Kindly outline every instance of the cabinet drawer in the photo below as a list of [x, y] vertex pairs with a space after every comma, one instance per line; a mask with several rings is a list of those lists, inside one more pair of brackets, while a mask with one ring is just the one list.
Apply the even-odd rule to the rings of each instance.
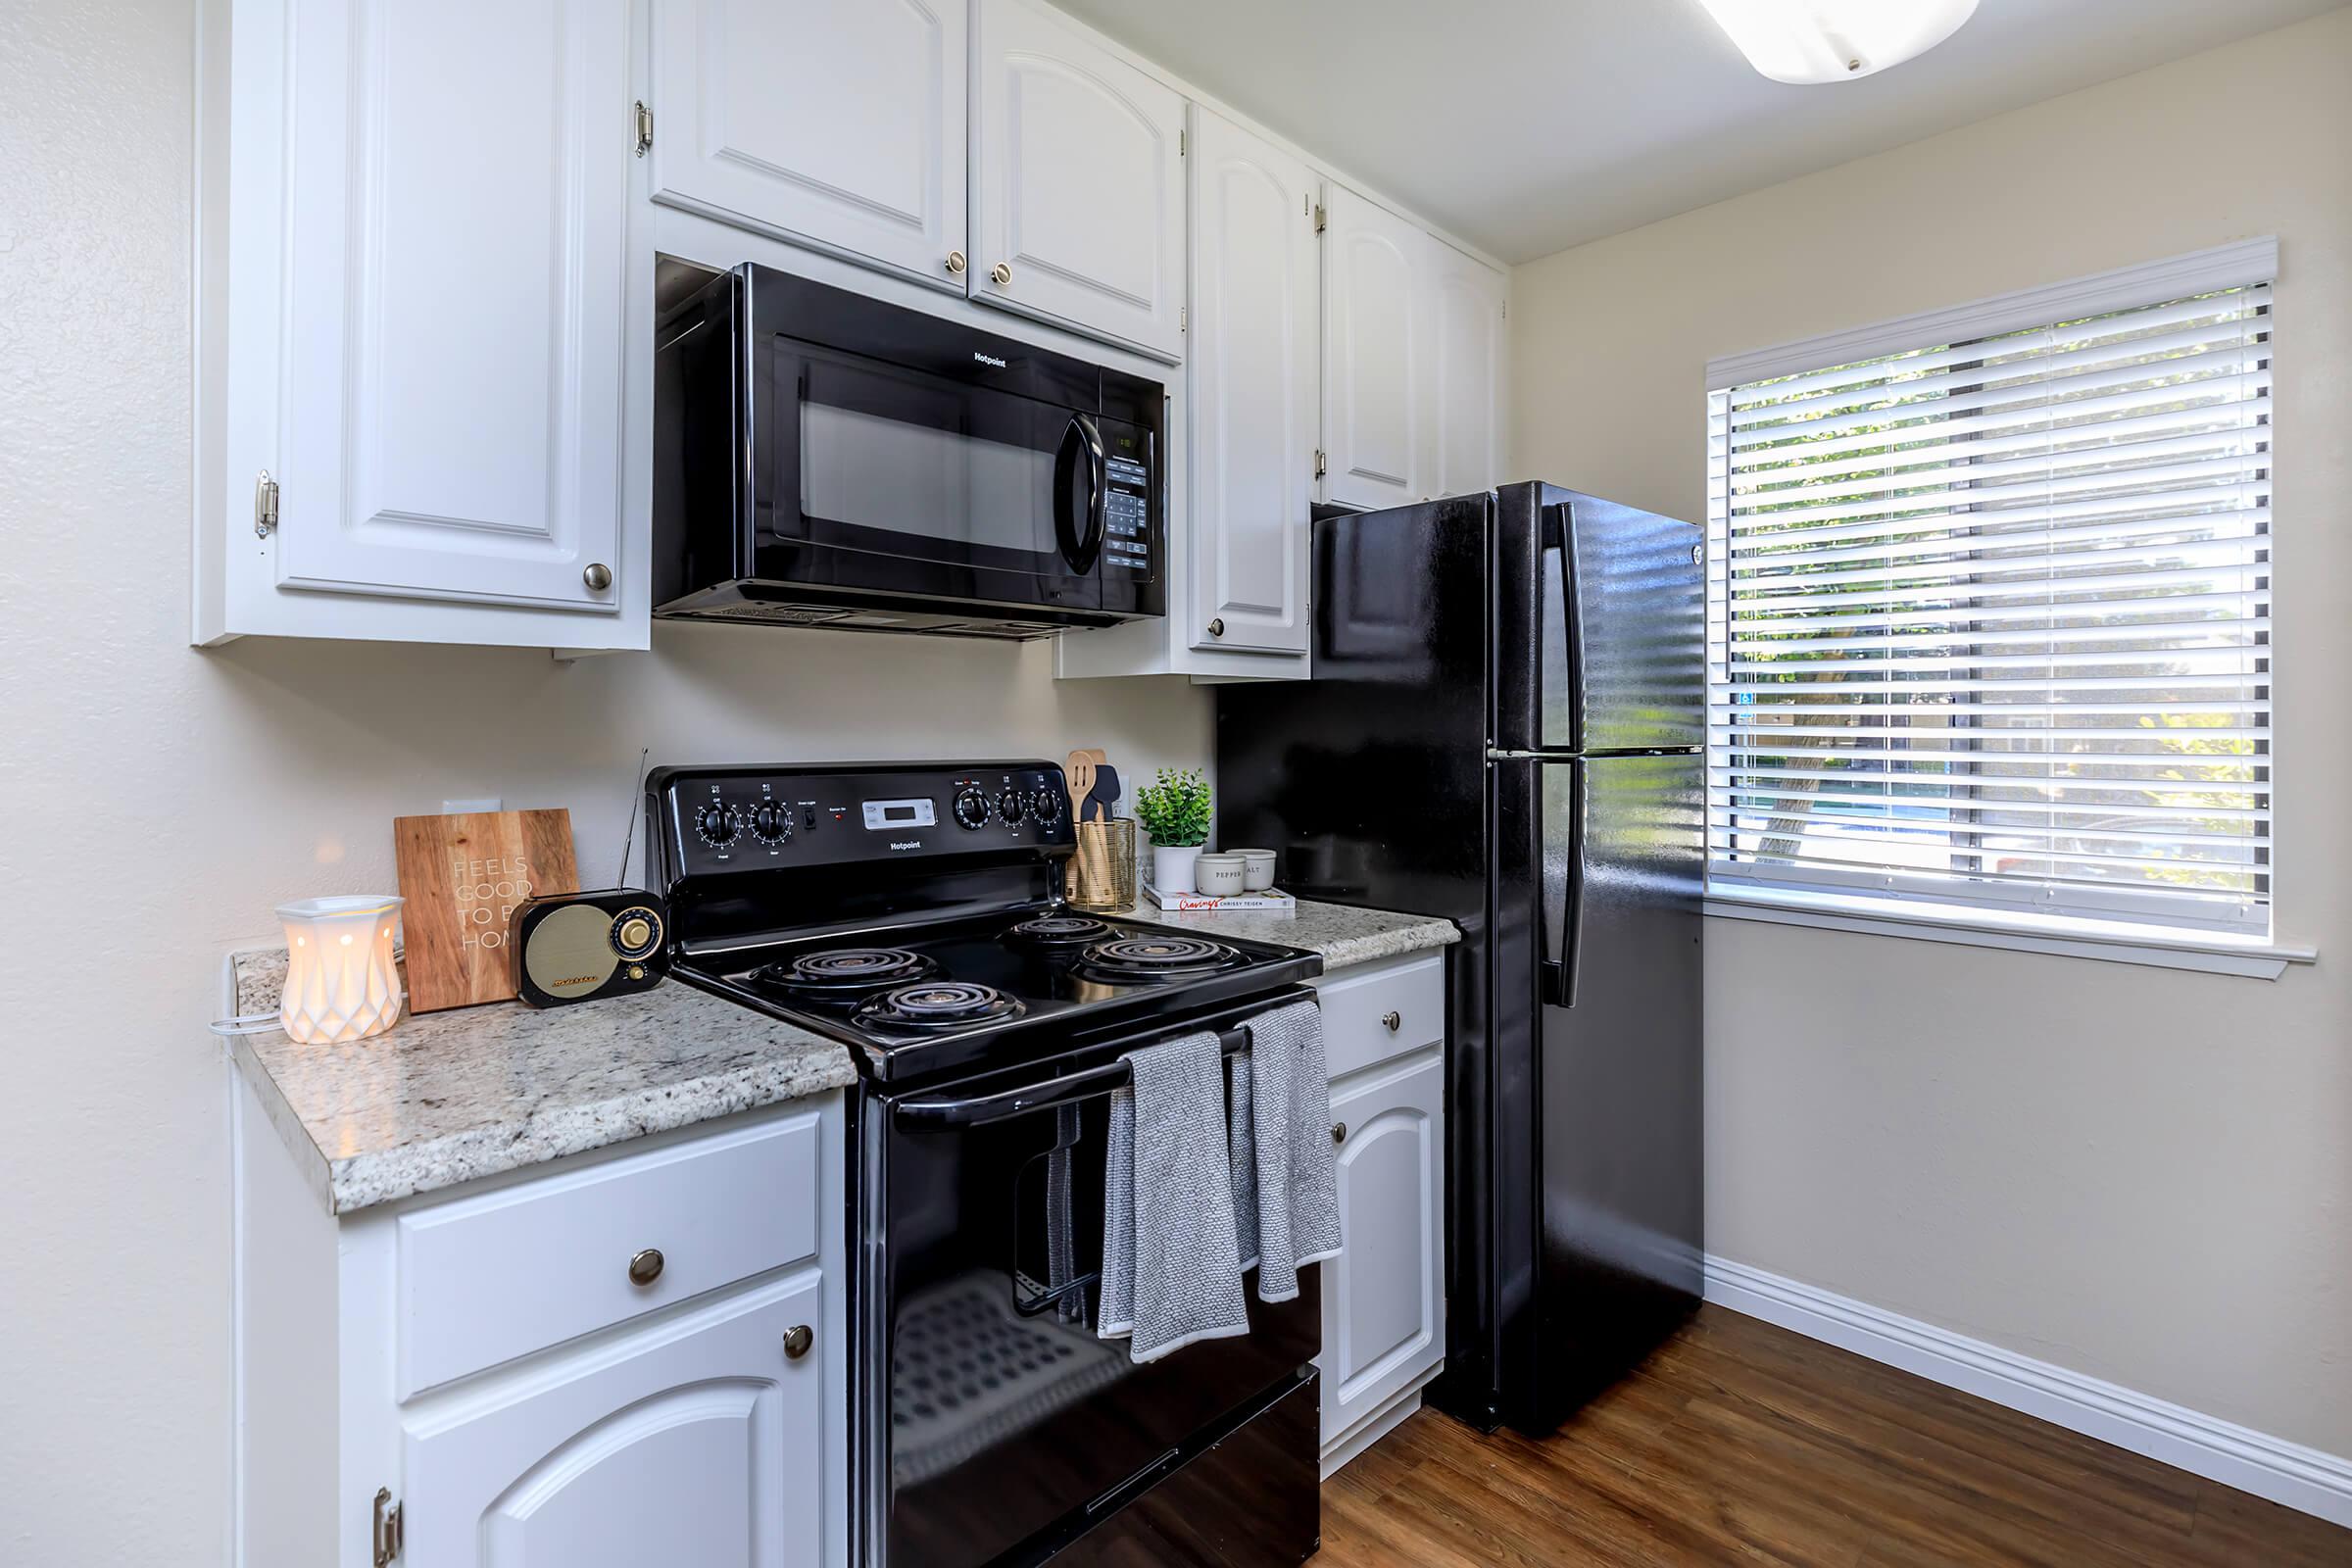
[[[624, 1158], [403, 1215], [398, 1222], [399, 1397], [817, 1253], [822, 1131], [815, 1111], [784, 1120]], [[661, 1253], [658, 1273], [649, 1258], [632, 1274], [632, 1262], [649, 1249]]]
[[[1329, 1073], [1335, 1079], [1445, 1039], [1446, 1029], [1446, 967], [1443, 954], [1416, 955], [1391, 962], [1348, 969], [1316, 985], [1322, 1009]], [[1397, 1022], [1393, 1029], [1387, 1021], [1393, 1014]]]

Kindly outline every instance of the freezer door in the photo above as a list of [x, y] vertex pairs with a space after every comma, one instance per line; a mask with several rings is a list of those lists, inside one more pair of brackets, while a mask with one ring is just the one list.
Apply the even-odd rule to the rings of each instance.
[[1690, 1311], [1700, 1292], [1702, 1249], [1702, 1040], [1700, 894], [1703, 849], [1703, 798], [1699, 759], [1684, 754], [1538, 764], [1542, 858], [1536, 1105], [1541, 1220], [1531, 1387], [1535, 1403], [1520, 1424], [1547, 1433], [1580, 1403], [1628, 1370]]
[[1566, 755], [1696, 747], [1704, 742], [1704, 534], [1697, 526], [1549, 485], [1525, 484], [1497, 493], [1497, 746], [1509, 750]]

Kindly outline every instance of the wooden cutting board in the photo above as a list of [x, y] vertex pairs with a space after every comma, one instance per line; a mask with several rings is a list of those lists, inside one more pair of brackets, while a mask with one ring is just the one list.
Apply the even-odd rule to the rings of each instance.
[[418, 1013], [510, 999], [516, 995], [507, 932], [514, 907], [529, 897], [580, 891], [567, 809], [554, 809], [409, 816], [394, 820], [396, 863], [401, 895], [410, 1011]]

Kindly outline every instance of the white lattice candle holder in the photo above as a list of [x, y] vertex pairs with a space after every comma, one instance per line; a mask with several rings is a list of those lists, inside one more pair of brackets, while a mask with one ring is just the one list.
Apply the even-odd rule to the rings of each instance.
[[300, 1043], [338, 1043], [366, 1039], [390, 1029], [401, 1012], [402, 994], [393, 942], [404, 901], [399, 897], [348, 896], [302, 900], [277, 906], [288, 949], [288, 966], [279, 1014], [280, 1025], [290, 1038]]

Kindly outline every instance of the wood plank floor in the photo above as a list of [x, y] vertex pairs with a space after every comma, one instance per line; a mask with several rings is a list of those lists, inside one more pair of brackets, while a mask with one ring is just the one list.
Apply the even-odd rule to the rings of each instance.
[[1710, 1305], [1642, 1367], [1547, 1441], [1501, 1432], [1491, 1439], [1433, 1411], [1421, 1411], [1324, 1485], [1322, 1568], [1512, 1568], [1764, 1562], [1819, 1568], [1908, 1568], [1912, 1565], [2259, 1565], [2263, 1568], [2352, 1565], [2351, 1532], [1761, 1322]]

